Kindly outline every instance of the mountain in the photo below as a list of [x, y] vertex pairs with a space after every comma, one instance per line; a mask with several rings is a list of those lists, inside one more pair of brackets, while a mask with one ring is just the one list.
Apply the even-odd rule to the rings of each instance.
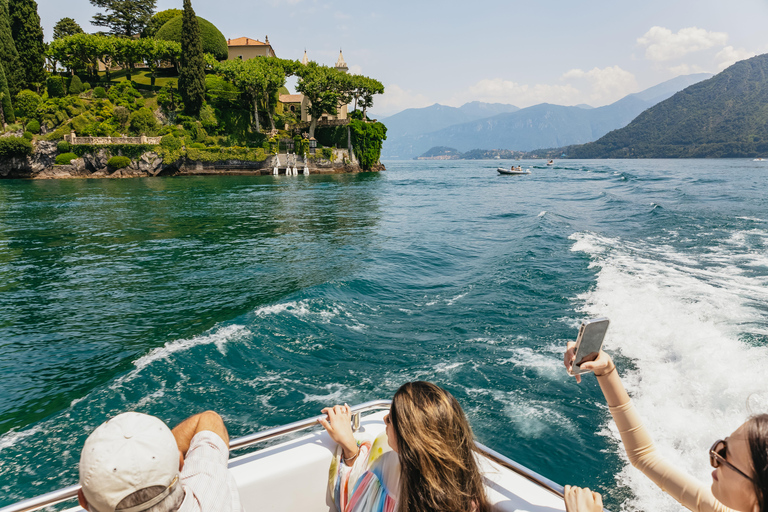
[[736, 63], [710, 79], [690, 86], [642, 113], [626, 127], [611, 132], [594, 142], [566, 149], [567, 156], [575, 158], [651, 158], [706, 157], [753, 157], [768, 154], [768, 53]]
[[427, 149], [414, 153], [411, 149], [411, 140], [426, 133], [437, 131], [452, 125], [464, 123], [499, 114], [517, 111], [519, 108], [512, 105], [493, 103], [472, 102], [459, 107], [451, 107], [438, 104], [422, 108], [411, 108], [386, 118], [387, 138], [384, 148], [384, 152], [389, 152], [381, 158], [398, 158], [398, 152], [410, 154], [401, 158], [410, 158], [422, 153]]
[[[436, 146], [449, 146], [463, 152], [473, 149], [500, 149], [529, 150], [546, 147], [559, 147], [593, 141], [612, 130], [625, 126], [641, 112], [691, 84], [709, 78], [710, 74], [698, 74], [678, 77], [638, 93], [629, 95], [610, 105], [592, 109], [589, 105], [568, 106], [542, 104], [510, 112], [499, 112], [493, 116], [450, 122], [472, 113], [478, 116], [483, 110], [468, 104], [458, 109], [436, 105], [422, 109], [410, 109], [390, 117], [385, 123], [388, 129], [388, 138], [383, 147], [382, 159], [413, 158]], [[430, 129], [443, 123], [442, 127]]]

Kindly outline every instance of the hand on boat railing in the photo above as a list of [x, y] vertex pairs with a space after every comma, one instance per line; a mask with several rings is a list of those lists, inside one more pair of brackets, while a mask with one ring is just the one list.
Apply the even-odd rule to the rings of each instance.
[[603, 508], [602, 497], [599, 493], [592, 491], [588, 488], [583, 488], [566, 485], [564, 488], [564, 501], [567, 512], [602, 512]]
[[353, 434], [351, 410], [347, 404], [324, 408], [321, 412], [327, 415], [325, 418], [321, 417], [317, 421], [325, 428], [332, 440], [341, 446], [343, 451], [343, 457], [346, 462], [350, 462], [356, 457], [359, 452], [358, 446]]

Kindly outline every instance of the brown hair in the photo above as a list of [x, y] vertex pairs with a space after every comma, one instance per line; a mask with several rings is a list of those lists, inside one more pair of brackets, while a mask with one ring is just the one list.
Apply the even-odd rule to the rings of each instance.
[[402, 385], [394, 396], [390, 412], [390, 420], [397, 438], [397, 445], [401, 469], [400, 490], [398, 512], [438, 512], [461, 511], [488, 512], [490, 508], [485, 493], [483, 481], [475, 457], [476, 448], [471, 428], [457, 400], [448, 392], [432, 383], [417, 381]]
[[752, 417], [747, 422], [747, 434], [754, 473], [752, 480], [758, 503], [760, 512], [768, 512], [768, 414], [761, 414]]

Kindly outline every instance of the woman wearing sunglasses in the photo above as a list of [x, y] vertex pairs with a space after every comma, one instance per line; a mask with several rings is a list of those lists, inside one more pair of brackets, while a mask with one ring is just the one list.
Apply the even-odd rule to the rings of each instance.
[[[626, 391], [610, 356], [601, 351], [596, 361], [583, 363], [580, 367], [594, 372], [618, 428], [630, 462], [663, 490], [689, 509], [696, 512], [726, 512], [731, 509], [741, 512], [768, 512], [768, 414], [753, 416], [723, 440], [716, 441], [709, 451], [710, 462], [713, 467], [711, 488], [673, 467], [659, 456]], [[602, 510], [601, 496], [588, 490], [566, 486], [565, 501], [568, 512], [592, 512]], [[564, 358], [566, 368], [571, 369], [575, 357], [575, 343], [569, 343]], [[577, 374], [577, 382], [582, 381]]]

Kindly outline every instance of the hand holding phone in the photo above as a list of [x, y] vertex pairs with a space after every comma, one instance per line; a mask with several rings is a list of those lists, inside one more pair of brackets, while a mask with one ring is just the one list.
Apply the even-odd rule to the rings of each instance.
[[585, 369], [581, 368], [582, 364], [587, 362], [596, 360], [599, 355], [609, 323], [608, 318], [596, 318], [598, 319], [585, 320], [581, 325], [575, 346], [573, 351], [574, 355], [572, 359], [568, 356], [571, 354], [570, 346], [566, 353], [565, 364], [569, 374], [577, 377], [577, 382], [581, 381], [579, 375], [592, 371], [591, 369]]

